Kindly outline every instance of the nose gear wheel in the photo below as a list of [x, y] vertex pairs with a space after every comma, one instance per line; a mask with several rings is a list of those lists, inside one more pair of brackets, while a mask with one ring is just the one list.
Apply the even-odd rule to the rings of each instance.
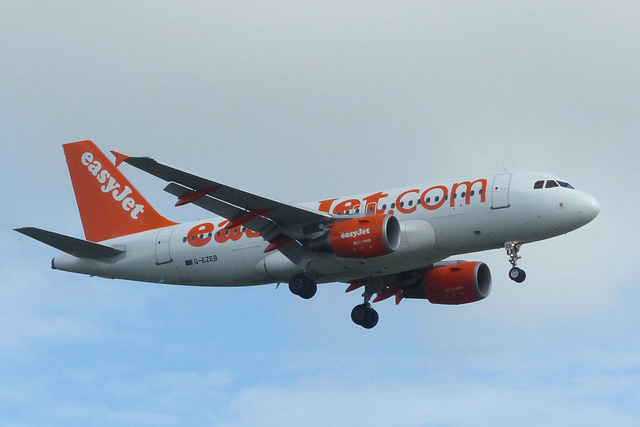
[[506, 242], [505, 247], [507, 254], [509, 257], [509, 261], [512, 266], [509, 272], [509, 278], [517, 283], [521, 283], [525, 280], [526, 276], [525, 271], [517, 267], [517, 261], [522, 258], [518, 254], [522, 243], [518, 242]]
[[509, 274], [509, 278], [517, 283], [521, 283], [526, 279], [526, 275], [525, 271], [517, 267], [514, 267], [510, 269]]

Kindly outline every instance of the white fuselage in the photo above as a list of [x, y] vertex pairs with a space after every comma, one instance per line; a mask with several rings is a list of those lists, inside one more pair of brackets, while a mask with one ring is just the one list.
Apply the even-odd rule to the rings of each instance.
[[600, 210], [597, 201], [586, 193], [562, 186], [534, 188], [536, 182], [554, 181], [558, 178], [545, 174], [520, 172], [499, 174], [382, 191], [309, 203], [305, 207], [336, 214], [392, 213], [400, 221], [402, 236], [400, 247], [392, 254], [364, 259], [342, 258], [330, 253], [313, 253], [296, 266], [279, 251], [264, 252], [268, 243], [256, 233], [239, 226], [228, 230], [223, 229], [228, 220], [218, 217], [139, 233], [105, 241], [100, 243], [125, 250], [124, 254], [104, 260], [78, 258], [62, 253], [52, 261], [52, 268], [104, 277], [169, 284], [211, 286], [246, 286], [286, 281], [298, 272], [305, 271], [319, 282], [347, 282], [364, 277], [377, 277], [427, 267], [452, 255], [504, 247], [505, 242], [531, 242], [567, 233], [591, 221]]

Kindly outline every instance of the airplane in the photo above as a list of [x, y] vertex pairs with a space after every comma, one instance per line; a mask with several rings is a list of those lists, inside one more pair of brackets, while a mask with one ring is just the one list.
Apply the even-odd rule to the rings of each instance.
[[[435, 304], [465, 304], [485, 299], [491, 291], [492, 275], [485, 262], [450, 260], [452, 256], [504, 247], [511, 265], [508, 278], [520, 284], [527, 275], [518, 265], [521, 245], [568, 233], [592, 221], [599, 214], [600, 206], [596, 199], [554, 175], [535, 172], [505, 172], [327, 199], [300, 205], [288, 204], [245, 191], [183, 171], [148, 157], [130, 157], [114, 151], [112, 162], [90, 139], [63, 145], [86, 240], [32, 227], [16, 228], [19, 232], [62, 251], [50, 261], [52, 269], [108, 278], [178, 285], [228, 287], [287, 283], [291, 292], [306, 300], [316, 295], [317, 284], [341, 282], [347, 284], [347, 292], [362, 288], [363, 302], [352, 308], [351, 319], [355, 324], [371, 330], [378, 322], [380, 316], [371, 304], [393, 297], [398, 305], [402, 299], [425, 299]], [[127, 164], [168, 182], [164, 190], [177, 198], [176, 206], [193, 204], [213, 213], [214, 218], [178, 224], [159, 214], [120, 172], [121, 164]]]

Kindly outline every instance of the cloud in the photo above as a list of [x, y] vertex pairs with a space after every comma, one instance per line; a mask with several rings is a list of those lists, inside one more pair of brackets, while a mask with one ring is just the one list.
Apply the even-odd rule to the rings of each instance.
[[[423, 385], [411, 384], [378, 383], [374, 377], [347, 384], [336, 378], [316, 384], [301, 384], [285, 387], [272, 386], [254, 387], [242, 391], [223, 411], [224, 416], [214, 419], [216, 425], [300, 425], [344, 425], [363, 424], [375, 426], [391, 425], [406, 426], [445, 425], [533, 425], [548, 424], [581, 425], [590, 422], [608, 422], [617, 425], [633, 425], [636, 414], [634, 409], [627, 405], [612, 409], [609, 402], [601, 402], [601, 394], [595, 387], [562, 382], [562, 375], [554, 381], [541, 385], [536, 381], [529, 384], [516, 384], [513, 378], [502, 378], [502, 385], [490, 377], [471, 379], [434, 377], [426, 379]], [[520, 361], [520, 372], [527, 370], [528, 376], [545, 375], [544, 366], [529, 366], [526, 361]], [[629, 383], [624, 381], [604, 381], [608, 387], [629, 391]], [[603, 384], [600, 378], [587, 378], [597, 384]]]

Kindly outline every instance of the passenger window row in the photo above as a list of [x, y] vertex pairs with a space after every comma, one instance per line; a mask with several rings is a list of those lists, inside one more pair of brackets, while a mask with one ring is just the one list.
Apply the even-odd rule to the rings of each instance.
[[[417, 199], [416, 201], [410, 200], [406, 203], [403, 201], [400, 202], [400, 207], [404, 207], [407, 206], [411, 207], [415, 204], [420, 206], [422, 203], [422, 199]], [[338, 212], [338, 214], [356, 214], [360, 213], [360, 207], [352, 210], [347, 210], [343, 212]], [[484, 190], [480, 189], [476, 194], [476, 190], [471, 190], [469, 194], [472, 197], [477, 194], [482, 195]], [[466, 198], [466, 192], [463, 192], [459, 195], [454, 193], [452, 196], [455, 200], [459, 197]], [[441, 200], [440, 196], [434, 196], [433, 201], [437, 203]], [[381, 206], [382, 211], [387, 211], [388, 206], [386, 203]], [[368, 209], [369, 214], [373, 212], [375, 207], [372, 205]], [[391, 210], [396, 209], [396, 203], [391, 203], [390, 208]], [[427, 197], [426, 200], [427, 204], [431, 203], [432, 199], [431, 197]], [[449, 198], [449, 195], [445, 195], [442, 197], [446, 202]]]

